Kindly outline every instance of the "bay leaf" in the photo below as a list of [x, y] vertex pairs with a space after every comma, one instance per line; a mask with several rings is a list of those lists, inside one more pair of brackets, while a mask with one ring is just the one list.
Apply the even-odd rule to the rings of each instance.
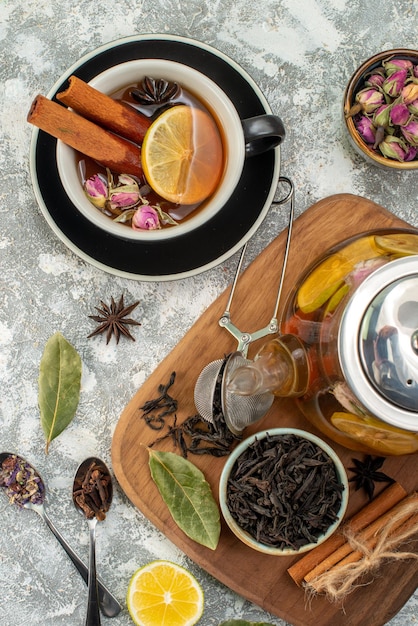
[[209, 484], [206, 480], [203, 473], [190, 461], [172, 452], [156, 451], [149, 448], [149, 464], [152, 477], [175, 522], [186, 535], [195, 541], [213, 550], [217, 547], [220, 534], [220, 518], [218, 506], [214, 498]]
[[41, 425], [46, 438], [46, 453], [48, 453], [50, 442], [64, 430], [72, 420], [75, 414], [79, 401], [82, 365], [80, 357], [74, 347], [65, 339], [61, 333], [57, 332], [48, 339], [40, 362], [38, 388], [38, 401], [40, 412]]
[[223, 622], [218, 625], [221, 626], [274, 626], [270, 623], [260, 622], [249, 622], [245, 620], [239, 619], [231, 619], [233, 620], [228, 620]]

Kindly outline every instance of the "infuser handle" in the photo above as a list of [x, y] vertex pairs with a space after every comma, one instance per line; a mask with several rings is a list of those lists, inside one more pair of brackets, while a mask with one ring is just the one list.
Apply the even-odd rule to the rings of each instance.
[[285, 249], [274, 312], [269, 324], [261, 329], [252, 333], [244, 332], [237, 328], [231, 321], [230, 310], [237, 283], [240, 273], [248, 242], [242, 247], [233, 282], [231, 288], [225, 311], [219, 321], [219, 325], [229, 331], [238, 342], [237, 351], [242, 352], [243, 356], [247, 355], [249, 344], [270, 334], [276, 334], [278, 331], [278, 312], [284, 279], [288, 259], [294, 216], [294, 187], [292, 182], [288, 177], [280, 176], [279, 183], [285, 183], [289, 186], [289, 190], [285, 197], [271, 203], [275, 205], [281, 205], [287, 203], [290, 199], [290, 205]]

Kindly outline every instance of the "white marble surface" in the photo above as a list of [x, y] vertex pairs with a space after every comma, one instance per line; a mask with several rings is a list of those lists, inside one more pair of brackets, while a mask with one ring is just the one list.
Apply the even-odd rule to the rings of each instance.
[[[94, 453], [110, 464], [110, 444], [118, 417], [132, 395], [211, 302], [228, 285], [235, 267], [235, 259], [196, 277], [160, 284], [117, 278], [82, 261], [53, 234], [37, 206], [31, 186], [29, 168], [29, 144], [32, 130], [25, 120], [31, 101], [37, 93], [46, 94], [62, 73], [82, 55], [113, 39], [144, 33], [171, 33], [205, 41], [237, 61], [259, 84], [275, 113], [282, 115], [288, 134], [282, 150], [282, 173], [292, 178], [296, 186], [296, 210], [298, 215], [317, 200], [344, 191], [369, 197], [417, 227], [417, 172], [406, 175], [383, 172], [358, 158], [349, 146], [341, 125], [341, 98], [346, 81], [359, 62], [384, 48], [417, 46], [418, 6], [417, 0], [252, 0], [147, 0], [135, 1], [2, 0], [0, 4], [0, 77], [1, 161], [0, 308], [0, 450], [15, 451], [28, 458], [48, 482], [48, 512], [81, 556], [87, 558], [88, 529], [75, 510], [69, 497], [74, 471], [81, 460]], [[84, 624], [86, 587], [53, 536], [34, 513], [9, 507], [2, 496], [0, 506], [0, 624], [10, 626]], [[214, 626], [229, 618], [237, 617], [284, 626], [284, 622], [242, 599], [199, 569], [151, 525], [116, 486], [114, 502], [106, 523], [98, 527], [98, 565], [102, 576], [123, 604], [130, 575], [140, 566], [156, 558], [168, 558], [187, 566], [198, 577], [205, 591], [206, 603], [201, 626]], [[74, 421], [52, 445], [46, 457], [37, 404], [37, 386], [39, 363], [46, 340], [59, 329], [83, 357], [82, 398]], [[103, 337], [86, 340], [94, 325], [88, 317], [100, 300], [123, 293], [126, 301], [141, 300], [134, 316], [143, 324], [134, 330], [136, 341], [105, 344]], [[284, 226], [284, 220], [274, 208], [252, 241], [250, 257], [256, 255]], [[390, 626], [412, 626], [418, 623], [418, 594], [414, 594]], [[131, 623], [126, 607], [112, 622], [104, 617], [103, 623], [126, 626]]]

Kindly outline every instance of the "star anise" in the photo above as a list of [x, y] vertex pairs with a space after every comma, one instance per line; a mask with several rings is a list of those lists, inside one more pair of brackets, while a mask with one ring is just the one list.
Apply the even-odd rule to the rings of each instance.
[[135, 339], [126, 326], [131, 325], [142, 325], [138, 321], [125, 317], [130, 314], [139, 303], [139, 300], [130, 305], [125, 307], [123, 293], [117, 304], [112, 296], [110, 306], [100, 300], [101, 308], [95, 307], [100, 315], [92, 315], [88, 316], [100, 325], [92, 332], [88, 336], [88, 338], [106, 332], [106, 344], [108, 344], [112, 335], [114, 334], [118, 345], [121, 334], [135, 341]]
[[132, 89], [130, 93], [133, 98], [143, 105], [158, 104], [162, 104], [167, 102], [178, 94], [180, 88], [178, 84], [174, 82], [170, 82], [164, 79], [156, 79], [146, 76], [140, 84], [138, 88]]
[[348, 480], [355, 483], [355, 490], [364, 489], [370, 500], [372, 500], [376, 482], [385, 482], [391, 484], [395, 482], [394, 479], [379, 471], [385, 461], [385, 457], [372, 457], [371, 455], [367, 455], [363, 461], [353, 458], [352, 460], [355, 466], [347, 469], [353, 472], [354, 476]]

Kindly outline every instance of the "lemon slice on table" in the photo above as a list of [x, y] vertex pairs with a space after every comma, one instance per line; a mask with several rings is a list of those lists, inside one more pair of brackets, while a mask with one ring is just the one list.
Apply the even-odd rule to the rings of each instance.
[[127, 607], [132, 619], [137, 626], [192, 626], [197, 623], [203, 613], [204, 599], [203, 591], [199, 584], [192, 574], [177, 564], [163, 560], [156, 560], [137, 570], [133, 575], [130, 581], [127, 594]]
[[215, 122], [209, 114], [202, 110], [184, 105], [177, 105], [160, 114], [146, 132], [141, 151], [142, 166], [147, 181], [153, 190], [164, 199], [177, 204], [191, 205], [200, 203], [214, 192], [219, 182], [223, 167], [223, 150], [221, 137]]
[[370, 416], [360, 417], [354, 414], [343, 412], [335, 412], [330, 419], [333, 426], [350, 437], [354, 438], [382, 455], [397, 455], [410, 454], [418, 451], [418, 435], [404, 431], [393, 426], [384, 423]]
[[361, 261], [377, 257], [385, 253], [377, 247], [373, 236], [366, 236], [355, 241], [334, 253], [314, 268], [301, 285], [297, 294], [297, 303], [300, 309], [303, 313], [307, 313], [315, 311], [328, 301], [343, 285], [345, 277], [355, 268], [356, 264]]
[[398, 233], [396, 234], [392, 234], [377, 236], [375, 238], [376, 245], [386, 253], [396, 254], [401, 256], [418, 255], [418, 233], [417, 235], [410, 233]]

